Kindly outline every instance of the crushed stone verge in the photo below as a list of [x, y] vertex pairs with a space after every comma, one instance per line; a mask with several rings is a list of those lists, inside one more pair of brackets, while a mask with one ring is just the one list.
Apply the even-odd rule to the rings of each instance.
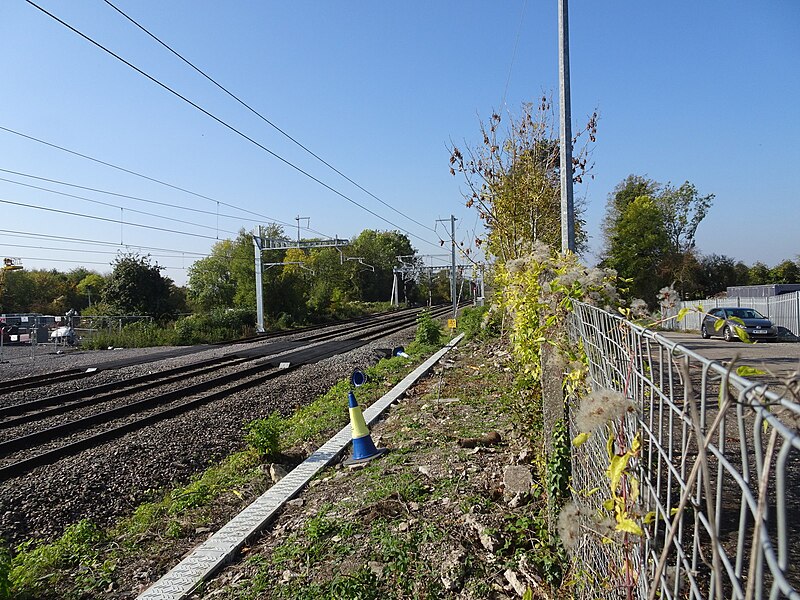
[[292, 499], [265, 533], [242, 550], [239, 559], [190, 597], [194, 599], [319, 598], [519, 598], [529, 590], [532, 597], [559, 597], [561, 593], [549, 584], [558, 581], [568, 567], [563, 551], [547, 535], [545, 504], [531, 441], [518, 435], [513, 416], [507, 409], [504, 396], [511, 387], [511, 375], [505, 367], [505, 353], [501, 348], [469, 341], [446, 356], [442, 365], [418, 384], [371, 429], [374, 444], [390, 449], [387, 455], [355, 470], [340, 464], [324, 470], [298, 498]]

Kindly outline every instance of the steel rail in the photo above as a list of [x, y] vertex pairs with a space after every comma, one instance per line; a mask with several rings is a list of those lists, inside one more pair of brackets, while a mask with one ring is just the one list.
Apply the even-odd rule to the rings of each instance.
[[[0, 482], [18, 476], [38, 466], [44, 465], [100, 444], [163, 419], [177, 415], [207, 403], [280, 376], [305, 364], [315, 362], [343, 352], [348, 352], [367, 343], [372, 339], [407, 328], [417, 320], [415, 313], [389, 323], [364, 336], [342, 340], [335, 348], [320, 346], [276, 356], [269, 359], [268, 363], [290, 362], [289, 367], [259, 375], [267, 361], [263, 360], [253, 367], [139, 401], [44, 430], [0, 443], [0, 455], [5, 456], [17, 451], [33, 449], [36, 444], [49, 442], [59, 437], [150, 409], [185, 396], [200, 393], [245, 377], [256, 376], [226, 388], [145, 416], [130, 422], [0, 467]], [[440, 311], [449, 312], [449, 307], [432, 311], [437, 315]]]

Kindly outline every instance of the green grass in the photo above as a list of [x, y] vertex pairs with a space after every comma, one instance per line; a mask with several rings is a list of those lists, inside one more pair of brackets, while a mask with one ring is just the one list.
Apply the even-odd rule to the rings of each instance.
[[[121, 519], [107, 531], [87, 521], [82, 521], [67, 528], [61, 537], [50, 544], [31, 539], [5, 555], [0, 551], [0, 599], [70, 598], [95, 597], [113, 581], [116, 564], [142, 553], [158, 553], [163, 538], [177, 540], [191, 534], [196, 526], [208, 522], [208, 508], [227, 493], [242, 499], [247, 488], [267, 486], [266, 477], [259, 467], [263, 460], [305, 442], [321, 443], [349, 422], [347, 403], [348, 381], [342, 380], [325, 394], [287, 418], [271, 414], [265, 427], [250, 426], [249, 432], [259, 432], [250, 440], [253, 446], [244, 451], [233, 454], [183, 485], [165, 493], [161, 498], [140, 504], [130, 516]], [[412, 360], [399, 357], [384, 360], [366, 370], [370, 381], [356, 391], [359, 404], [368, 406], [408, 372], [410, 364], [416, 364], [431, 348], [412, 342], [407, 350]], [[371, 590], [371, 572], [338, 576], [317, 596], [296, 596], [321, 598], [335, 590]], [[332, 525], [322, 517], [310, 522], [308, 534], [317, 541], [310, 551], [319, 557], [329, 550]], [[399, 481], [409, 498], [424, 496], [425, 490], [413, 481]], [[282, 551], [284, 561], [295, 560], [294, 552], [310, 550], [293, 549], [289, 541]], [[354, 531], [335, 525], [345, 541]], [[349, 551], [346, 543], [333, 546], [339, 554]], [[274, 586], [274, 578], [263, 584]], [[256, 576], [253, 589], [259, 589]]]

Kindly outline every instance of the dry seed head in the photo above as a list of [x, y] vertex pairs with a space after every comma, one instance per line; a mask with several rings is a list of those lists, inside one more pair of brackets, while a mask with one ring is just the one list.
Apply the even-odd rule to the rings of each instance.
[[579, 431], [589, 433], [594, 431], [609, 422], [624, 416], [629, 411], [636, 410], [633, 402], [620, 392], [608, 389], [601, 389], [592, 392], [582, 399], [574, 421]]

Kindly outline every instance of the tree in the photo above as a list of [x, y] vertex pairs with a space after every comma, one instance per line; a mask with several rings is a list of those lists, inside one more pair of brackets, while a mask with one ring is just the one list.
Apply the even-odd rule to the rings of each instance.
[[710, 297], [726, 291], [728, 287], [739, 285], [744, 282], [740, 279], [741, 274], [737, 270], [737, 265], [733, 258], [723, 255], [711, 254], [700, 259], [700, 275], [698, 283], [703, 297]]
[[236, 291], [236, 282], [233, 277], [231, 266], [234, 253], [234, 242], [227, 239], [218, 242], [213, 245], [210, 255], [195, 262], [188, 268], [188, 298], [193, 305], [202, 310], [209, 310], [223, 308], [233, 308]]
[[76, 284], [76, 291], [81, 295], [87, 297], [87, 303], [90, 308], [92, 305], [92, 296], [95, 296], [95, 302], [99, 301], [106, 280], [99, 274], [93, 272], [89, 272]]
[[753, 264], [750, 268], [748, 274], [748, 285], [762, 285], [770, 282], [770, 270], [768, 266], [760, 261]]
[[628, 299], [641, 298], [654, 307], [658, 290], [671, 283], [662, 268], [668, 245], [668, 236], [661, 219], [661, 213], [657, 204], [650, 196], [645, 195], [628, 202], [618, 215], [611, 238], [608, 242], [613, 251], [604, 259], [604, 266], [615, 269], [623, 282], [625, 295]]
[[608, 244], [614, 235], [616, 225], [631, 203], [637, 198], [643, 196], [654, 197], [658, 191], [659, 185], [654, 181], [643, 176], [631, 174], [618, 184], [609, 195], [607, 200], [606, 213], [602, 226], [602, 230], [606, 244], [605, 253], [609, 252]]
[[149, 255], [141, 256], [135, 253], [120, 253], [112, 262], [112, 272], [108, 277], [102, 295], [104, 300], [117, 314], [144, 315], [159, 317], [169, 316], [173, 309], [170, 300], [172, 280], [161, 275], [163, 268], [155, 264], [151, 264]]
[[351, 243], [348, 250], [348, 255], [363, 258], [364, 262], [374, 267], [375, 271], [360, 269], [354, 265], [352, 274], [353, 296], [368, 302], [384, 301], [388, 300], [391, 294], [393, 278], [393, 270], [398, 264], [397, 256], [410, 256], [416, 253], [407, 235], [401, 233], [397, 231], [381, 231], [368, 229], [363, 231]]
[[778, 284], [787, 284], [800, 283], [800, 267], [796, 262], [789, 260], [784, 260], [770, 270], [770, 282]]
[[[688, 181], [676, 188], [670, 184], [662, 185], [645, 177], [630, 174], [609, 196], [603, 230], [605, 240], [602, 263], [615, 269], [623, 276], [634, 280], [630, 287], [629, 294], [638, 289], [649, 291], [653, 278], [664, 285], [676, 283], [683, 298], [699, 294], [702, 268], [695, 252], [695, 236], [698, 227], [710, 208], [713, 194], [701, 196], [694, 185]], [[656, 298], [640, 296], [652, 306]], [[648, 193], [631, 199], [633, 195], [642, 191]], [[651, 201], [645, 206], [640, 198], [647, 198]], [[637, 247], [644, 255], [631, 251]]]
[[[481, 144], [474, 147], [465, 146], [463, 153], [458, 147], [452, 147], [450, 161], [450, 174], [462, 173], [467, 184], [466, 207], [475, 207], [487, 230], [487, 237], [476, 239], [477, 244], [486, 243], [487, 253], [505, 261], [518, 257], [527, 252], [535, 241], [543, 241], [554, 247], [561, 247], [560, 170], [559, 138], [556, 130], [552, 102], [544, 96], [539, 105], [524, 104], [519, 120], [510, 115], [506, 133], [500, 131], [502, 119], [498, 113], [492, 114], [488, 124], [480, 123]], [[591, 169], [588, 159], [588, 147], [584, 146], [574, 154], [574, 182], [580, 183]], [[582, 203], [576, 201], [575, 235], [578, 252], [585, 250], [587, 242]], [[584, 129], [577, 134], [573, 144], [585, 133], [591, 143], [595, 140], [597, 115], [593, 114]]]

